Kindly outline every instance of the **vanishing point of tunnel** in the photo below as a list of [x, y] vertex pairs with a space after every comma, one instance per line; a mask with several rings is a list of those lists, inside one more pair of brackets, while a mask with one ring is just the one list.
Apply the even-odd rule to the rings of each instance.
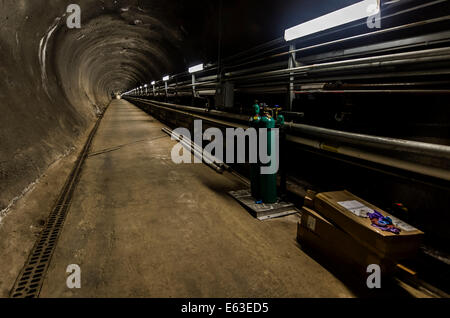
[[103, 0], [53, 1], [1, 0], [0, 13], [0, 297], [85, 298], [388, 298], [448, 298], [450, 291], [450, 109], [450, 3], [446, 0], [241, 1], [235, 0]]

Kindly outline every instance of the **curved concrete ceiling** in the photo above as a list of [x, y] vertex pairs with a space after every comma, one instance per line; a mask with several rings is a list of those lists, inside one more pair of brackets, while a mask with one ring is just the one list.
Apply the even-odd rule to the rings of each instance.
[[[55, 0], [50, 1], [4, 0], [0, 2], [0, 150], [0, 212], [11, 203], [14, 198], [41, 176], [50, 165], [72, 150], [77, 140], [81, 140], [97, 114], [107, 105], [113, 92], [120, 91], [158, 79], [167, 74], [178, 73], [199, 62], [217, 62], [219, 0], [174, 0], [170, 1], [152, 0], [81, 0], [73, 1], [81, 7], [81, 29], [69, 29], [66, 24], [68, 16], [67, 7], [71, 1]], [[317, 5], [317, 0], [286, 0], [282, 7], [272, 0], [245, 1], [233, 0], [223, 0], [223, 57], [282, 35], [283, 28], [296, 24], [299, 16], [303, 18], [301, 7], [311, 15], [310, 9]]]
[[6, 0], [1, 2], [0, 21], [0, 112], [0, 212], [27, 186], [42, 175], [46, 168], [72, 148], [76, 140], [84, 134], [98, 112], [108, 104], [112, 93], [159, 77], [164, 73], [184, 69], [194, 51], [191, 44], [187, 40], [192, 10], [212, 10], [213, 6], [208, 5], [200, 6], [203, 1], [189, 5], [189, 1], [139, 1], [135, 0], [109, 1], [80, 0], [76, 2], [81, 7], [81, 29], [69, 29], [66, 22], [71, 13], [67, 13], [68, 1], [56, 0], [48, 1]]

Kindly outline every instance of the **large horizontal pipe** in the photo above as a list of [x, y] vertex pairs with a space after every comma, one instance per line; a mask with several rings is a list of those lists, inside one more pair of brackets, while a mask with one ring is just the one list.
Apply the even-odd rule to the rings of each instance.
[[348, 41], [357, 40], [391, 32], [399, 31], [416, 27], [421, 27], [430, 24], [442, 22], [450, 20], [450, 15], [445, 16], [426, 20], [424, 20], [407, 24], [380, 30], [339, 39], [317, 44], [310, 46], [287, 51], [256, 59], [254, 58], [250, 61], [231, 66], [234, 68], [256, 63], [271, 59], [287, 56], [294, 53], [303, 52], [314, 49], [322, 48], [327, 46], [344, 43]]
[[[450, 181], [450, 171], [443, 168], [433, 167], [418, 163], [414, 163], [409, 161], [371, 153], [366, 151], [357, 149], [350, 146], [343, 145], [338, 147], [329, 147], [324, 142], [316, 140], [328, 139], [335, 140], [344, 140], [348, 143], [387, 149], [400, 153], [405, 152], [416, 153], [443, 158], [450, 158], [450, 146], [440, 145], [420, 142], [391, 138], [366, 135], [333, 130], [329, 129], [306, 125], [290, 123], [286, 123], [285, 125], [290, 133], [286, 136], [288, 141], [343, 155], [405, 170], [445, 180]], [[233, 127], [249, 128], [247, 125], [239, 125], [210, 118], [207, 118], [208, 121]], [[153, 105], [153, 106], [171, 111], [179, 112], [199, 118], [205, 117], [187, 113], [168, 107]], [[314, 135], [318, 139], [305, 138], [304, 134]], [[291, 133], [301, 133], [303, 136], [294, 135]], [[153, 102], [147, 102], [152, 105]]]
[[423, 47], [423, 48], [427, 47], [431, 48], [433, 45], [440, 44], [442, 46], [450, 41], [450, 31], [444, 31], [435, 33], [393, 40], [360, 46], [342, 49], [343, 48], [338, 48], [332, 51], [328, 51], [324, 53], [310, 55], [305, 57], [301, 56], [299, 59], [300, 63], [307, 64], [319, 63], [331, 60], [343, 59], [343, 58], [347, 59], [365, 55], [365, 56], [386, 53], [394, 51]]
[[320, 141], [312, 139], [296, 136], [288, 135], [286, 140], [296, 143], [309, 146], [314, 148], [344, 155], [380, 164], [429, 176], [445, 180], [450, 181], [450, 170], [429, 166], [403, 160], [382, 155], [376, 154], [346, 146], [331, 147]]
[[191, 151], [193, 155], [200, 159], [207, 165], [218, 173], [223, 173], [223, 168], [214, 162], [214, 160], [207, 156], [205, 152], [201, 151], [197, 148], [192, 146], [192, 141], [188, 140], [183, 136], [176, 133], [167, 128], [162, 128], [162, 131], [169, 135], [179, 142], [186, 148]]
[[213, 155], [205, 150], [201, 146], [197, 144], [192, 140], [188, 139], [181, 135], [176, 133], [173, 131], [167, 128], [162, 128], [162, 131], [172, 136], [178, 140], [182, 140], [187, 142], [185, 143], [189, 144], [190, 142], [191, 147], [195, 148], [198, 152], [203, 154], [204, 155], [202, 156], [207, 158], [208, 162], [213, 163], [213, 164], [218, 166], [223, 169], [228, 170], [231, 168], [226, 164], [222, 162]]
[[[341, 131], [309, 125], [288, 122], [284, 124], [289, 133], [306, 134], [322, 137], [335, 138], [351, 143], [397, 151], [414, 153], [442, 158], [450, 159], [450, 146], [393, 138], [368, 135]], [[244, 121], [248, 121], [248, 116], [245, 115], [233, 114], [225, 112], [192, 107], [153, 101], [138, 99], [147, 103], [161, 105], [166, 107], [179, 109], [201, 113], [206, 115], [211, 114], [229, 119]]]
[[317, 93], [326, 94], [326, 93], [331, 94], [355, 93], [363, 93], [368, 94], [372, 93], [395, 94], [393, 93], [402, 94], [450, 94], [450, 90], [440, 90], [428, 89], [430, 90], [424, 89], [395, 89], [397, 90], [390, 89], [386, 89], [382, 90], [378, 89], [366, 90], [349, 90], [351, 89], [335, 90], [320, 89], [316, 90], [308, 90], [294, 91], [295, 94], [313, 94]]
[[450, 75], [450, 68], [441, 68], [437, 69], [418, 71], [401, 71], [388, 73], [356, 74], [358, 73], [334, 75], [322, 75], [325, 77], [306, 77], [294, 80], [294, 84], [302, 84], [313, 83], [318, 81], [325, 82], [335, 81], [352, 80], [361, 80], [368, 79], [372, 80], [376, 79], [385, 78], [411, 77], [427, 76]]
[[[402, 25], [357, 35], [321, 43], [306, 47], [303, 47], [275, 54], [261, 58], [254, 58], [261, 55], [261, 52], [268, 52], [284, 48], [289, 46], [285, 41], [283, 37], [278, 38], [274, 40], [260, 45], [251, 49], [229, 57], [221, 61], [225, 64], [225, 68], [230, 68], [241, 67], [245, 65], [263, 61], [269, 59], [285, 56], [298, 52], [303, 52], [308, 50], [315, 49], [354, 40], [362, 39], [379, 35], [427, 25], [446, 21], [450, 19], [450, 15], [439, 17], [410, 23]], [[408, 12], [420, 10], [428, 6], [441, 3], [448, 0], [439, 0], [433, 2], [419, 5], [402, 11], [398, 11], [380, 18], [383, 20]], [[341, 28], [338, 30], [322, 33], [315, 37], [329, 36], [331, 34], [338, 32], [344, 32], [347, 28]], [[217, 69], [217, 64], [213, 64], [207, 69], [210, 70]], [[355, 24], [348, 27], [349, 28], [354, 28], [363, 24]], [[252, 61], [244, 62], [241, 61], [250, 59]], [[230, 60], [234, 60], [233, 63], [239, 63], [237, 64], [231, 64]], [[245, 55], [253, 52], [257, 53], [250, 55]], [[267, 51], [262, 50], [266, 48], [271, 48]], [[280, 45], [274, 48], [273, 47], [274, 45]]]
[[406, 88], [408, 87], [427, 86], [446, 85], [446, 86], [450, 85], [450, 81], [428, 81], [426, 82], [402, 82], [380, 83], [345, 83], [337, 84], [319, 83], [315, 83], [318, 87], [327, 89], [331, 88], [331, 89], [335, 88], [350, 89], [371, 88], [388, 87], [402, 87]]
[[390, 54], [378, 56], [360, 58], [341, 61], [329, 62], [318, 64], [302, 66], [289, 69], [289, 68], [249, 75], [233, 77], [231, 73], [226, 75], [235, 80], [240, 80], [256, 78], [266, 78], [276, 76], [287, 76], [293, 74], [297, 74], [301, 73], [306, 74], [313, 72], [326, 72], [352, 70], [364, 68], [379, 68], [385, 66], [395, 66], [414, 63], [436, 62], [439, 61], [450, 60], [450, 48], [439, 48], [435, 49], [431, 49], [410, 52]]
[[[438, 49], [424, 50], [412, 52], [400, 53], [371, 57], [324, 63], [297, 67], [292, 69], [284, 69], [271, 71], [248, 75], [236, 76], [238, 74], [242, 74], [242, 72], [232, 73], [227, 73], [226, 76], [231, 80], [255, 80], [259, 82], [269, 79], [281, 78], [286, 78], [293, 73], [301, 76], [319, 74], [327, 72], [344, 71], [354, 71], [363, 68], [376, 68], [401, 65], [409, 63], [419, 63], [445, 61], [450, 61], [450, 48], [440, 48]], [[193, 84], [184, 81], [182, 85], [170, 84], [169, 91], [191, 91]], [[215, 88], [218, 83], [214, 81], [209, 81], [203, 82], [197, 81], [194, 85], [197, 87], [205, 87]], [[417, 72], [410, 74], [402, 72], [402, 74], [396, 72], [395, 75], [401, 76], [427, 75], [422, 72]], [[317, 78], [303, 79], [300, 82], [317, 81]], [[165, 93], [165, 89], [159, 86], [155, 91]], [[385, 77], [387, 74], [372, 74], [376, 77]], [[439, 69], [436, 73], [445, 73], [445, 70]], [[337, 79], [345, 79], [345, 75], [340, 75]], [[356, 78], [362, 77], [358, 75]], [[295, 82], [298, 82], [298, 78]]]
[[202, 114], [211, 115], [217, 116], [225, 118], [239, 121], [243, 121], [247, 122], [249, 120], [249, 116], [239, 114], [235, 114], [221, 111], [214, 110], [210, 110], [206, 108], [200, 108], [196, 107], [179, 105], [175, 104], [168, 103], [156, 101], [151, 101], [143, 99], [137, 99], [140, 101], [145, 103], [149, 103], [158, 105], [181, 110], [190, 111]]
[[286, 52], [278, 54], [278, 56], [288, 55], [290, 54], [302, 52], [327, 46], [336, 44], [340, 44], [347, 41], [356, 40], [388, 33], [396, 31], [399, 31], [411, 28], [418, 27], [422, 27], [426, 25], [450, 20], [450, 15], [440, 17], [411, 23], [371, 32], [357, 35], [345, 38], [343, 38], [331, 41], [310, 46], [296, 49]]
[[[411, 28], [418, 27], [435, 23], [444, 22], [450, 20], [450, 15], [440, 17], [411, 23], [380, 30], [339, 39], [306, 47], [299, 48], [292, 50], [280, 53], [261, 59], [254, 59], [253, 57], [251, 62], [244, 63], [236, 65], [228, 66], [234, 68], [241, 67], [249, 63], [253, 63], [267, 59], [287, 56], [294, 53], [303, 52], [313, 49], [315, 49], [326, 46], [364, 38]], [[264, 69], [267, 65], [261, 65], [263, 66], [256, 67], [255, 70], [250, 69], [242, 71], [231, 72], [227, 72], [226, 76], [236, 77], [248, 72], [253, 72], [259, 68]], [[203, 85], [202, 81], [207, 81], [212, 84], [216, 82], [211, 83], [209, 81], [217, 79], [217, 75], [212, 75], [210, 76], [205, 76], [197, 79], [196, 86]], [[262, 47], [271, 46], [275, 44], [282, 43], [282, 37], [270, 43], [266, 43], [260, 46]], [[208, 71], [215, 70], [216, 66], [210, 64]], [[174, 75], [175, 77], [188, 76], [183, 73]], [[189, 81], [184, 81], [179, 83], [183, 86], [187, 85]], [[277, 70], [283, 72], [291, 72], [291, 70]], [[159, 84], [163, 82], [159, 81], [156, 83]], [[285, 62], [279, 62], [280, 65]], [[255, 50], [256, 48], [250, 49]], [[420, 6], [415, 8], [420, 8]], [[288, 45], [283, 45], [284, 47]], [[440, 1], [435, 2], [439, 3]]]
[[[344, 84], [336, 86], [331, 85], [327, 87], [326, 83], [322, 83], [320, 87], [315, 88], [303, 87], [299, 90], [293, 92], [297, 94], [332, 93], [336, 94], [345, 93], [393, 93], [416, 94], [450, 94], [450, 89], [411, 89], [407, 87], [423, 85], [421, 86], [429, 86], [429, 83], [409, 83], [375, 84]], [[248, 93], [253, 92], [278, 93], [283, 93], [287, 92], [287, 88], [285, 84], [277, 82], [271, 82], [267, 83], [259, 83], [247, 85], [242, 85], [234, 90], [237, 92], [244, 92]], [[179, 85], [177, 93], [179, 95], [184, 92], [187, 95], [192, 95], [192, 84], [180, 87]], [[196, 90], [200, 94], [207, 94], [211, 92], [204, 90]], [[389, 89], [373, 89], [376, 88], [380, 88], [382, 87], [394, 87]], [[446, 82], [438, 82], [434, 84], [444, 83], [449, 84]], [[364, 88], [372, 88], [370, 89], [362, 89]]]
[[450, 146], [435, 144], [414, 141], [401, 139], [375, 136], [348, 132], [335, 130], [302, 124], [286, 123], [286, 125], [290, 132], [313, 135], [314, 136], [333, 138], [343, 140], [349, 143], [386, 149], [402, 152], [407, 152], [449, 159], [450, 157]]

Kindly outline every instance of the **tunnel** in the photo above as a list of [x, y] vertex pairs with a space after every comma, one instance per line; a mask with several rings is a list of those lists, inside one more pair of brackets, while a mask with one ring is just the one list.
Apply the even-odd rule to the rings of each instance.
[[[1, 0], [0, 19], [0, 297], [86, 298], [340, 298], [345, 297], [448, 298], [450, 283], [449, 267], [450, 147], [450, 6], [447, 0], [351, 0], [335, 1], [291, 0], [275, 1], [201, 0], [135, 0], [21, 1]], [[368, 278], [373, 265], [382, 272], [383, 288], [370, 284]], [[81, 269], [82, 285], [70, 284], [67, 275]], [[276, 173], [262, 172], [276, 162]]]

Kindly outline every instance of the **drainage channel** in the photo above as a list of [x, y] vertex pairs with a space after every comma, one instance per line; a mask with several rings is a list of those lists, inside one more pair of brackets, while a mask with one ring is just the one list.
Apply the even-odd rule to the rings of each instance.
[[24, 266], [19, 275], [10, 293], [10, 298], [35, 298], [39, 297], [43, 282], [51, 259], [54, 251], [72, 200], [72, 196], [79, 180], [84, 162], [87, 157], [93, 139], [96, 133], [104, 114], [104, 111], [98, 119], [89, 136], [77, 160], [73, 169], [60, 193], [55, 205], [47, 219], [43, 229], [33, 247]]

